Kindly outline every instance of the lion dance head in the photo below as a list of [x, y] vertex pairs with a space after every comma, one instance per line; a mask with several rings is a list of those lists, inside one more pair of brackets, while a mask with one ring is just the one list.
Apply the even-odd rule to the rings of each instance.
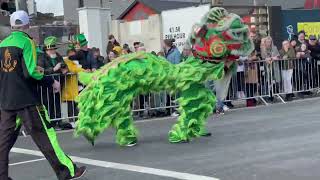
[[195, 24], [192, 29], [191, 35], [189, 40], [194, 50], [195, 56], [203, 60], [208, 61], [212, 61], [227, 60], [232, 61], [237, 59], [241, 56], [247, 56], [253, 52], [254, 46], [252, 41], [249, 37], [249, 30], [248, 26], [244, 24], [241, 18], [237, 15], [232, 13], [228, 13], [224, 8], [215, 7], [210, 10], [202, 19], [201, 23]]

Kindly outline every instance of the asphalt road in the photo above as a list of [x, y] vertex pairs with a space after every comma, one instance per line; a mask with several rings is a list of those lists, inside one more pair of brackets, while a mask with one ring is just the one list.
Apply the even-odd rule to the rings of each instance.
[[[89, 170], [83, 180], [169, 180], [178, 179], [201, 180], [310, 180], [320, 180], [320, 99], [313, 99], [285, 104], [279, 104], [249, 109], [240, 109], [209, 120], [208, 129], [213, 133], [213, 137], [196, 139], [188, 144], [169, 144], [167, 138], [167, 134], [175, 120], [171, 119], [166, 119], [150, 121], [141, 121], [137, 123], [140, 132], [139, 145], [131, 148], [125, 148], [117, 146], [114, 141], [114, 132], [110, 129], [98, 139], [95, 147], [91, 147], [83, 138], [74, 139], [71, 132], [59, 134], [60, 143], [67, 153], [75, 157], [77, 161], [87, 165]], [[15, 148], [15, 153], [10, 153], [10, 174], [14, 180], [52, 180], [56, 179], [47, 162], [39, 155], [28, 155]], [[24, 150], [33, 150], [37, 154], [37, 149], [33, 144], [31, 139], [28, 137], [19, 139], [15, 147]], [[37, 160], [34, 162], [27, 162], [30, 160]]]

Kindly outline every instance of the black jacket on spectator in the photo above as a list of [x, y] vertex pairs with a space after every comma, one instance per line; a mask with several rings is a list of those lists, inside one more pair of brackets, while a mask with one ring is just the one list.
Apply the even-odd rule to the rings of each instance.
[[99, 56], [95, 59], [97, 60], [97, 65], [98, 69], [105, 65], [106, 63], [106, 62], [103, 56]]
[[320, 45], [317, 44], [313, 46], [312, 45], [308, 45], [308, 48], [311, 52], [311, 57], [315, 59], [320, 60]]
[[93, 53], [90, 49], [87, 51], [81, 50], [77, 51], [77, 52], [74, 56], [70, 56], [69, 59], [72, 60], [78, 60], [80, 65], [82, 65], [82, 68], [85, 69], [98, 69], [98, 66], [97, 61], [94, 57]]
[[43, 68], [44, 68], [44, 74], [46, 75], [58, 73], [61, 73], [61, 71], [54, 72], [54, 67], [59, 63], [61, 63], [61, 68], [66, 68], [67, 66], [64, 61], [62, 56], [61, 55], [57, 53], [57, 57], [55, 59], [51, 59], [46, 53], [44, 53], [39, 56], [38, 65], [39, 66]]

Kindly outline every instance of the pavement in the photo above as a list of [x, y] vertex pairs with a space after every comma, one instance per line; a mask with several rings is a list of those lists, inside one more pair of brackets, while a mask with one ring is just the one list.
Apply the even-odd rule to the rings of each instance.
[[[220, 116], [209, 118], [208, 129], [213, 133], [213, 137], [195, 139], [188, 144], [169, 144], [167, 135], [175, 120], [172, 118], [167, 118], [155, 120], [147, 120], [135, 122], [140, 131], [139, 146], [128, 148], [120, 147], [114, 143], [114, 130], [109, 130], [99, 137], [94, 148], [82, 138], [74, 138], [72, 132], [59, 133], [60, 144], [69, 155], [78, 163], [88, 167], [88, 172], [82, 180], [178, 180], [182, 179], [191, 180], [320, 180], [320, 98], [294, 102], [232, 111]], [[56, 180], [55, 175], [42, 155], [34, 145], [30, 137], [20, 137], [10, 155], [10, 174], [14, 180]]]

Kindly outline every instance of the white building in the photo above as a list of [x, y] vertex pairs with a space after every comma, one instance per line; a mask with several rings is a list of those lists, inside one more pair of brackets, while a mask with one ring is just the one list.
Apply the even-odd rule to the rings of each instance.
[[79, 15], [77, 9], [80, 8], [86, 7], [93, 8], [110, 8], [110, 0], [63, 0], [64, 14], [64, 18], [65, 20], [74, 24], [79, 24]]
[[37, 8], [35, 0], [27, 0], [27, 5], [28, 13], [31, 15], [35, 15], [36, 17], [37, 13]]

